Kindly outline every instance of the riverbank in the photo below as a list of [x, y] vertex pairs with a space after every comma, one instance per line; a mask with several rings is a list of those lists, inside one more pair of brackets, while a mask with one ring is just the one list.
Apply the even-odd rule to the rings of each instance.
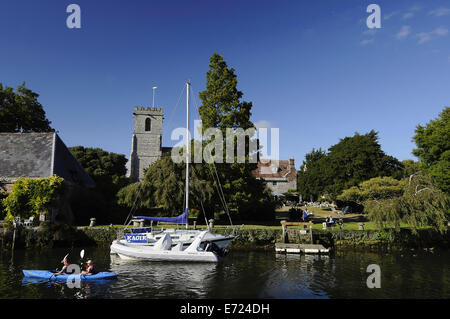
[[[450, 245], [450, 231], [441, 234], [431, 229], [423, 229], [414, 234], [409, 228], [378, 230], [366, 230], [344, 229], [326, 230], [313, 228], [313, 242], [335, 250], [361, 250], [365, 251], [427, 249], [448, 249]], [[71, 227], [64, 225], [47, 225], [31, 228], [17, 228], [15, 239], [15, 248], [37, 248], [70, 247], [109, 246], [117, 237], [118, 232], [124, 226]], [[218, 226], [214, 227], [214, 232], [222, 234], [234, 234], [236, 237], [229, 249], [244, 250], [260, 249], [273, 250], [276, 242], [282, 242], [282, 230], [280, 226], [248, 226], [242, 225], [233, 227]], [[311, 238], [309, 234], [302, 234], [299, 228], [287, 229], [287, 240], [291, 243], [311, 243]], [[0, 234], [1, 245], [2, 249], [11, 249], [13, 240], [13, 228], [6, 228]]]

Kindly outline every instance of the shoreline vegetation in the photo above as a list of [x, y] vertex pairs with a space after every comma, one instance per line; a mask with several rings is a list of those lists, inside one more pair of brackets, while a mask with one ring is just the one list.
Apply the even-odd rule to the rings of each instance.
[[[191, 213], [190, 224], [197, 220], [198, 228], [210, 218], [215, 220], [214, 232], [231, 232], [231, 227], [217, 226], [228, 224], [228, 216], [236, 226], [237, 237], [231, 247], [271, 247], [281, 240], [281, 220], [300, 220], [300, 207], [283, 206], [300, 202], [311, 205], [314, 241], [329, 247], [348, 247], [352, 249], [434, 247], [449, 247], [450, 187], [450, 107], [446, 105], [436, 118], [429, 121], [425, 126], [417, 125], [412, 138], [416, 145], [412, 152], [419, 160], [399, 160], [383, 151], [377, 131], [373, 129], [363, 134], [356, 132], [351, 136], [345, 136], [327, 149], [313, 149], [306, 154], [298, 170], [289, 159], [290, 171], [296, 171], [296, 178], [280, 188], [279, 163], [275, 163], [266, 174], [256, 162], [249, 160], [264, 156], [264, 145], [251, 146], [252, 136], [244, 132], [255, 127], [251, 119], [252, 103], [242, 99], [244, 93], [238, 90], [235, 69], [229, 66], [220, 54], [214, 52], [209, 60], [205, 90], [198, 93], [200, 100], [198, 109], [203, 133], [213, 129], [218, 135], [205, 134], [200, 144], [194, 139], [186, 139], [186, 146], [173, 147], [178, 152], [196, 148], [212, 156], [214, 160], [196, 163], [194, 154], [190, 152], [192, 165], [188, 166], [175, 160], [168, 152], [164, 156], [158, 152], [158, 160], [151, 164], [139, 178], [127, 178], [126, 156], [97, 148], [78, 146], [71, 147], [70, 152], [93, 181], [94, 188], [87, 190], [83, 182], [76, 187], [61, 176], [33, 178], [29, 172], [22, 174], [10, 169], [5, 170], [2, 176], [9, 178], [0, 182], [0, 218], [7, 222], [5, 235], [0, 238], [2, 246], [10, 241], [17, 243], [16, 247], [46, 247], [56, 245], [85, 245], [110, 242], [115, 239], [118, 227], [74, 228], [60, 224], [45, 224], [38, 228], [11, 230], [13, 220], [27, 219], [29, 223], [50, 218], [51, 222], [83, 225], [91, 219], [100, 225], [120, 224], [132, 213], [136, 216], [149, 215], [163, 217], [176, 216], [187, 207]], [[41, 104], [36, 100], [39, 95], [21, 85], [15, 90], [0, 83], [0, 93], [6, 97], [0, 103], [0, 132], [10, 134], [29, 132], [54, 132]], [[287, 234], [289, 242], [310, 241], [310, 236], [303, 236], [297, 227], [289, 227]], [[331, 215], [337, 222], [342, 216], [344, 229], [322, 229], [326, 217]], [[235, 155], [244, 150], [245, 162], [227, 156], [230, 149]], [[237, 129], [232, 139], [228, 137], [231, 146], [222, 139], [230, 128]], [[184, 176], [192, 176], [189, 181], [190, 197], [186, 193], [186, 185], [182, 180]], [[9, 166], [15, 167], [19, 159], [12, 155]], [[329, 205], [328, 209], [321, 209], [315, 205]], [[36, 123], [30, 123], [29, 118], [36, 118]], [[185, 205], [185, 198], [190, 198], [189, 205]], [[337, 217], [337, 209], [342, 209], [341, 215]], [[138, 157], [128, 160], [135, 163]], [[12, 171], [16, 176], [8, 176]]]
[[[414, 232], [406, 224], [396, 228], [390, 226], [383, 229], [378, 229], [373, 222], [367, 221], [363, 215], [349, 214], [344, 217], [344, 228], [323, 229], [322, 220], [328, 215], [335, 217], [336, 213], [325, 210], [310, 208], [314, 212], [313, 223], [313, 242], [321, 244], [335, 252], [348, 250], [361, 251], [396, 251], [423, 250], [432, 252], [436, 249], [448, 249], [450, 245], [450, 231], [441, 233], [429, 227], [423, 227]], [[73, 227], [63, 224], [56, 224], [44, 223], [37, 227], [20, 227], [16, 229], [15, 249], [21, 249], [63, 247], [109, 246], [117, 237], [118, 231], [124, 230], [126, 226], [122, 225], [79, 226]], [[230, 246], [230, 250], [274, 250], [275, 242], [282, 242], [282, 228], [279, 221], [288, 219], [288, 207], [278, 211], [276, 219], [272, 225], [243, 224], [237, 225], [214, 225], [213, 232], [224, 234], [230, 234], [234, 231], [237, 236]], [[302, 226], [289, 226], [287, 230], [287, 238], [289, 243], [311, 243], [310, 234], [301, 234]], [[5, 225], [4, 229], [0, 229], [1, 250], [10, 250], [13, 242], [13, 227]], [[162, 224], [157, 227], [172, 228], [184, 228], [184, 226]], [[197, 225], [195, 229], [206, 229], [206, 225]], [[188, 229], [194, 229], [191, 221]], [[364, 229], [359, 229], [362, 222]]]

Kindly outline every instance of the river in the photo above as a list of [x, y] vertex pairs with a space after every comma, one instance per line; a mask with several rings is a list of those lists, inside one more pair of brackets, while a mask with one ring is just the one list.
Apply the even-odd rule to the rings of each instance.
[[[74, 263], [78, 262], [80, 247], [71, 249], [35, 250], [18, 250], [13, 254], [4, 251], [0, 253], [0, 298], [7, 299], [29, 298], [34, 299], [88, 298], [153, 299], [158, 298], [207, 299], [278, 298], [284, 299], [311, 298], [356, 298], [360, 299], [387, 298], [419, 298], [446, 299], [450, 298], [450, 256], [448, 251], [397, 253], [383, 254], [346, 251], [331, 256], [297, 255], [277, 254], [271, 251], [231, 251], [223, 262], [216, 264], [196, 264], [138, 261], [123, 261], [119, 257], [109, 255], [109, 248], [86, 248], [86, 257], [94, 260], [98, 270], [116, 272], [119, 279], [103, 282], [82, 282], [80, 288], [71, 288], [65, 283], [44, 282], [36, 283], [27, 281], [22, 274], [22, 269], [55, 269], [61, 266], [60, 261], [69, 252]], [[368, 288], [366, 282], [371, 273], [367, 272], [367, 267], [372, 264], [379, 265], [381, 271], [380, 288]]]

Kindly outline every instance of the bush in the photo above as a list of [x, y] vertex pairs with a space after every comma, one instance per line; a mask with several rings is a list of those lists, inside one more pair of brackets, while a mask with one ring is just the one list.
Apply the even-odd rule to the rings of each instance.
[[64, 179], [55, 175], [45, 178], [20, 178], [14, 183], [12, 192], [4, 199], [2, 200], [2, 204], [6, 211], [8, 216], [19, 217], [23, 219], [38, 215], [41, 213], [49, 213], [52, 207], [57, 207], [59, 199], [64, 194], [65, 188]]

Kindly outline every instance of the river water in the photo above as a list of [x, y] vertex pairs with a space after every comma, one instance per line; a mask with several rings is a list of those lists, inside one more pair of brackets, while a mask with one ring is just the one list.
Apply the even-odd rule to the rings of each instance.
[[[26, 281], [22, 273], [22, 269], [55, 269], [61, 266], [60, 261], [70, 251], [73, 264], [77, 262], [81, 248], [72, 249], [34, 250], [16, 250], [13, 256], [8, 252], [0, 252], [0, 298], [5, 299], [30, 298], [58, 299], [65, 298], [88, 298], [153, 299], [158, 298], [207, 299], [278, 298], [284, 299], [303, 298], [356, 298], [360, 299], [385, 298], [419, 298], [446, 299], [450, 298], [450, 255], [448, 251], [396, 254], [359, 253], [348, 251], [329, 256], [309, 256], [290, 254], [277, 254], [271, 251], [231, 251], [223, 262], [216, 264], [171, 263], [163, 262], [135, 261], [123, 261], [119, 257], [109, 255], [109, 248], [87, 248], [85, 257], [94, 259], [98, 271], [112, 271], [118, 273], [118, 279], [104, 282], [82, 282], [80, 288], [71, 288], [65, 283], [43, 282], [38, 283]], [[368, 288], [366, 282], [371, 273], [367, 272], [367, 267], [372, 264], [380, 265], [381, 275], [380, 280], [381, 288]]]

